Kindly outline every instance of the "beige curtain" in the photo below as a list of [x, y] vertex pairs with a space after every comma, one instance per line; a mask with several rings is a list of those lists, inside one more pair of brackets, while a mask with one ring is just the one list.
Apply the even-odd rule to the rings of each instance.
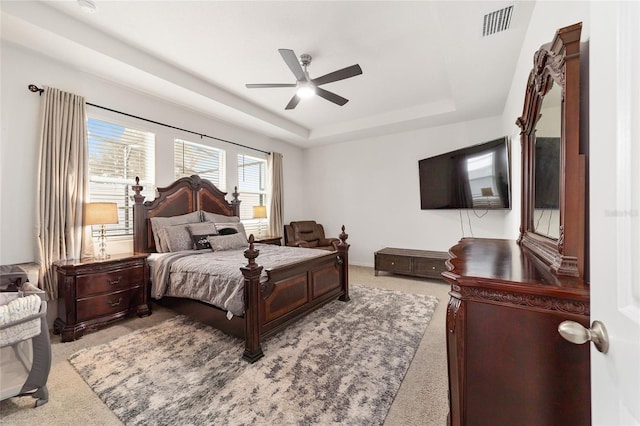
[[88, 228], [83, 228], [83, 208], [88, 192], [88, 151], [85, 98], [53, 88], [45, 87], [41, 102], [41, 125], [39, 167], [36, 208], [36, 226], [37, 248], [36, 259], [40, 266], [40, 287], [45, 290], [51, 301], [57, 299], [58, 293], [53, 262], [62, 259], [79, 259], [84, 254], [92, 253], [93, 249]]
[[282, 236], [283, 232], [283, 156], [279, 153], [272, 152], [267, 159], [267, 165], [269, 173], [269, 178], [271, 198], [270, 199], [269, 230], [272, 236]]

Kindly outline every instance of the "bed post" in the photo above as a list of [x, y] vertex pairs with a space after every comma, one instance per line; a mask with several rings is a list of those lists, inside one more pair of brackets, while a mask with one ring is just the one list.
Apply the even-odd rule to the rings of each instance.
[[260, 338], [260, 320], [259, 316], [260, 296], [260, 278], [263, 267], [258, 265], [255, 260], [260, 251], [254, 249], [254, 237], [252, 233], [249, 238], [249, 248], [245, 250], [244, 255], [248, 260], [247, 266], [240, 268], [244, 278], [245, 323], [245, 349], [243, 355], [243, 360], [253, 363], [263, 356]]
[[[136, 184], [131, 186], [131, 188], [135, 194], [130, 197], [134, 200], [133, 211], [133, 224], [134, 228], [133, 249], [134, 253], [144, 252], [143, 248], [145, 244], [145, 237], [143, 232], [139, 232], [146, 226], [145, 221], [145, 216], [143, 210], [140, 209], [144, 201], [145, 196], [141, 194], [143, 187], [139, 185], [140, 179], [137, 175], [135, 179]], [[138, 233], [134, 231], [138, 229]]]
[[341, 261], [341, 266], [340, 274], [341, 286], [345, 294], [339, 297], [339, 300], [346, 302], [350, 301], [349, 292], [349, 281], [348, 260], [348, 256], [349, 244], [345, 243], [349, 235], [345, 233], [345, 227], [346, 226], [342, 225], [342, 231], [339, 236], [340, 242], [337, 247], [339, 253], [339, 257]]
[[237, 185], [235, 188], [234, 186], [234, 191], [232, 194], [233, 199], [230, 203], [232, 207], [232, 216], [236, 216], [239, 217], [240, 215], [240, 205], [241, 201], [238, 199], [239, 195]]

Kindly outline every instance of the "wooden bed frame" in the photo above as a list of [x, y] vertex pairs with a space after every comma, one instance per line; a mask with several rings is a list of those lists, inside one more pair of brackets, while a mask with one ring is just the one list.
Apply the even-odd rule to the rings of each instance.
[[[240, 269], [244, 277], [245, 316], [234, 316], [230, 321], [226, 317], [226, 312], [216, 307], [200, 302], [200, 306], [206, 305], [206, 322], [225, 332], [244, 339], [245, 343], [243, 358], [252, 364], [263, 356], [261, 341], [323, 305], [337, 298], [342, 301], [349, 302], [348, 273], [348, 252], [347, 235], [343, 226], [337, 251], [329, 252], [323, 256], [267, 270], [268, 281], [260, 284], [260, 277], [263, 267], [255, 263], [260, 251], [255, 249], [253, 234], [249, 238], [249, 248], [243, 253], [249, 263]], [[182, 178], [165, 188], [158, 188], [158, 195], [155, 200], [145, 202], [138, 177], [133, 188], [134, 194], [134, 253], [151, 253], [156, 252], [150, 218], [181, 215], [200, 210], [230, 216], [239, 216], [239, 204], [237, 188], [230, 203], [225, 200], [226, 194], [218, 189], [210, 181], [194, 176]], [[176, 298], [163, 297], [162, 301]]]

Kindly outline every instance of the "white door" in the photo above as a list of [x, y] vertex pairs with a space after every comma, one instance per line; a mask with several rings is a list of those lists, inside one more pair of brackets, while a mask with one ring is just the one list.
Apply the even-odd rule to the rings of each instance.
[[591, 353], [592, 409], [593, 425], [640, 425], [640, 29], [640, 1], [624, 2], [595, 2], [591, 4], [590, 58], [589, 62], [590, 194], [590, 253], [591, 319], [601, 321], [607, 328], [610, 346], [606, 354], [598, 352], [592, 344]]

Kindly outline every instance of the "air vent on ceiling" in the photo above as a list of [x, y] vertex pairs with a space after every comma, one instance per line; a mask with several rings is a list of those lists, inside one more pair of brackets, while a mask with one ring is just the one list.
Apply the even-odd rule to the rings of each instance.
[[504, 8], [490, 13], [484, 16], [483, 29], [483, 37], [491, 35], [509, 29], [511, 21], [513, 10], [513, 5]]

